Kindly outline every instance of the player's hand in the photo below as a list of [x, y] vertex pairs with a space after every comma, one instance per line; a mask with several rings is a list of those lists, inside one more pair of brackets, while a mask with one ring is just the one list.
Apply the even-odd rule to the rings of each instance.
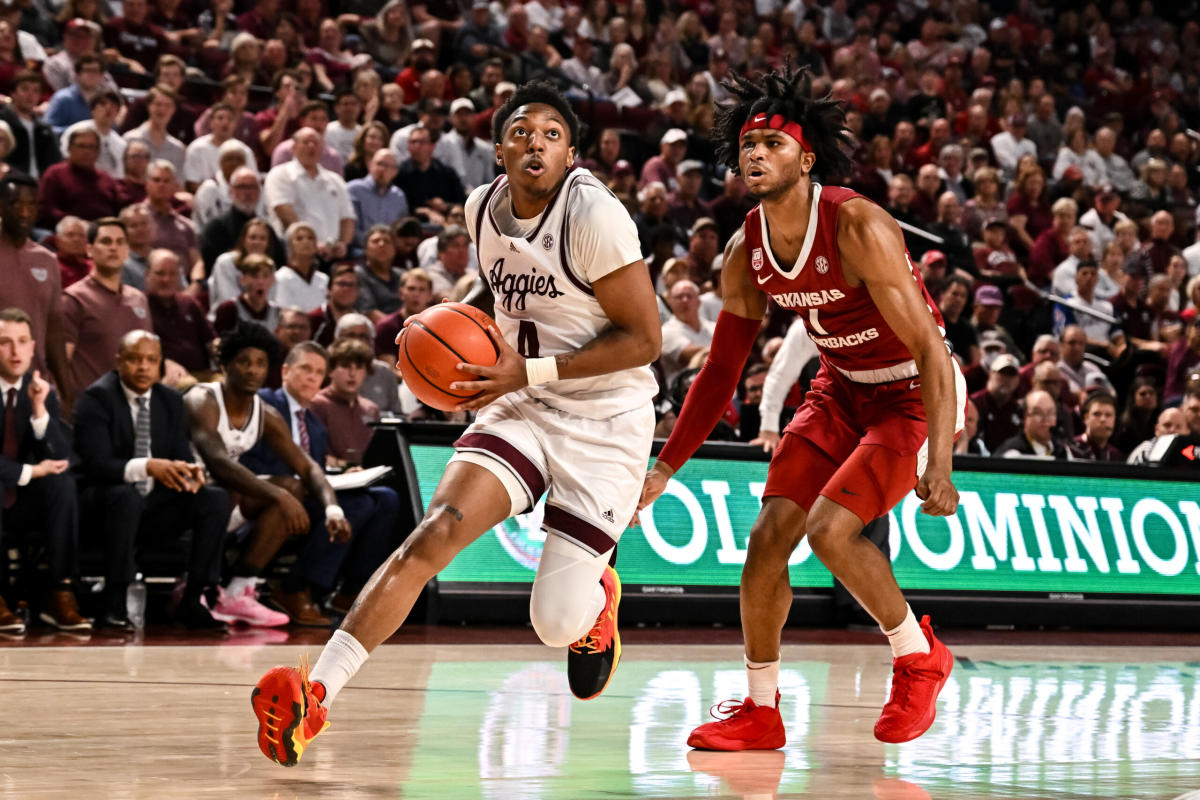
[[191, 488], [193, 477], [193, 465], [182, 461], [158, 458], [149, 458], [146, 464], [147, 475], [162, 485], [174, 491], [194, 493], [199, 487]]
[[655, 501], [664, 491], [674, 471], [670, 466], [657, 460], [647, 472], [644, 481], [643, 487], [634, 516], [629, 523], [629, 527], [636, 527], [638, 523], [638, 516], [643, 509]]
[[350, 540], [351, 536], [351, 527], [349, 523], [345, 518], [337, 519], [326, 519], [326, 528], [330, 537], [330, 541], [337, 542], [346, 542]]
[[461, 363], [457, 365], [459, 370], [479, 376], [476, 380], [454, 382], [449, 387], [455, 391], [478, 391], [479, 395], [459, 404], [455, 410], [460, 411], [475, 410], [481, 408], [505, 394], [526, 387], [528, 383], [525, 358], [515, 351], [503, 338], [497, 329], [489, 327], [488, 332], [499, 351], [499, 358], [493, 366], [474, 365]]
[[28, 395], [31, 402], [33, 418], [41, 417], [46, 411], [45, 403], [50, 391], [50, 385], [45, 379], [41, 377], [39, 370], [35, 370], [32, 375], [28, 386]]
[[780, 433], [775, 431], [760, 430], [759, 435], [748, 443], [753, 446], [758, 446], [762, 448], [764, 452], [773, 453], [779, 445], [781, 438]]
[[286, 490], [281, 489], [275, 501], [283, 514], [288, 534], [293, 536], [305, 533], [309, 527], [309, 517], [301, 502], [296, 497]]
[[929, 468], [920, 479], [916, 488], [917, 495], [923, 502], [922, 511], [927, 514], [935, 516], [950, 516], [956, 512], [959, 500], [959, 495], [950, 478], [949, 470]]
[[32, 465], [31, 474], [31, 480], [54, 474], [60, 474], [66, 471], [69, 466], [69, 460], [62, 460], [46, 459], [36, 464]]

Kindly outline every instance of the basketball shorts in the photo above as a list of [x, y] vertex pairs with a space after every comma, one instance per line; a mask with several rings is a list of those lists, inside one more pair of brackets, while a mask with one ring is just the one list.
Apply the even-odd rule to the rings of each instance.
[[[823, 364], [792, 421], [788, 424], [771, 461], [763, 497], [777, 496], [791, 499], [807, 512], [820, 494], [858, 515], [865, 524], [891, 510], [914, 488], [927, 463], [927, 425], [919, 378], [880, 384], [857, 384]], [[965, 425], [966, 383], [956, 365], [956, 434]]]
[[520, 391], [503, 396], [482, 409], [474, 422], [455, 443], [456, 453], [452, 460], [472, 462], [494, 473], [513, 495], [512, 514], [526, 513], [544, 493], [547, 497], [543, 525], [547, 532], [571, 541], [596, 556], [610, 552], [633, 517], [640, 495], [652, 445], [655, 415], [651, 404], [604, 419], [586, 418], [560, 411]]

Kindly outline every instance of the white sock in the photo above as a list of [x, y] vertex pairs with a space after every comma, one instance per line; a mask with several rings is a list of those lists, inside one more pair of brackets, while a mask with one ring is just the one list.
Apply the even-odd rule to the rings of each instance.
[[328, 708], [338, 693], [357, 672], [368, 657], [368, 651], [350, 634], [339, 628], [327, 643], [310, 675], [310, 681], [322, 683], [326, 691], [323, 705]]
[[233, 597], [237, 597], [244, 593], [246, 587], [255, 587], [257, 579], [253, 577], [234, 576], [230, 581], [226, 588], [226, 593]]
[[911, 608], [906, 605], [907, 612], [905, 618], [900, 625], [891, 630], [881, 629], [888, 638], [895, 658], [914, 653], [930, 653], [929, 643]]
[[752, 662], [746, 656], [745, 661], [747, 672], [749, 695], [756, 705], [771, 708], [775, 708], [781, 659], [777, 659], [770, 662]]

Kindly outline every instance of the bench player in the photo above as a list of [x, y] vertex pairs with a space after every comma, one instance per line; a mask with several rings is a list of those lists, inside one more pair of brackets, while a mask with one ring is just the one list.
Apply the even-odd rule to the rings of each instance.
[[758, 83], [738, 76], [728, 85], [737, 102], [721, 110], [714, 132], [722, 161], [741, 174], [759, 203], [727, 245], [722, 269], [723, 301], [709, 358], [690, 390], [670, 438], [647, 475], [639, 509], [655, 500], [711, 430], [733, 390], [759, 330], [769, 299], [798, 312], [820, 353], [821, 367], [804, 402], [784, 432], [770, 464], [761, 510], [751, 532], [739, 591], [750, 697], [733, 705], [729, 717], [698, 727], [687, 740], [692, 747], [716, 750], [775, 749], [786, 743], [777, 694], [780, 638], [792, 598], [787, 560], [806, 533], [813, 552], [874, 618], [890, 640], [894, 657], [892, 693], [874, 730], [877, 739], [898, 743], [920, 736], [933, 722], [935, 700], [951, 669], [952, 655], [934, 636], [926, 616], [919, 624], [895, 581], [887, 558], [859, 532], [898, 503], [915, 485], [926, 514], [953, 515], [959, 498], [951, 480], [952, 442], [962, 423], [966, 386], [946, 347], [941, 316], [906, 252], [898, 225], [882, 208], [847, 189], [819, 184], [819, 176], [848, 174], [850, 163], [842, 148], [850, 143], [842, 106], [829, 98], [811, 98], [810, 75], [789, 69], [769, 73]]
[[523, 85], [494, 117], [495, 156], [506, 174], [472, 192], [466, 207], [468, 227], [478, 248], [482, 274], [494, 295], [500, 357], [494, 367], [466, 367], [479, 378], [451, 388], [480, 390], [480, 396], [460, 407], [481, 410], [474, 424], [464, 433], [420, 523], [406, 541], [372, 577], [311, 671], [278, 666], [261, 678], [252, 699], [259, 722], [259, 749], [281, 765], [295, 765], [309, 741], [325, 727], [328, 706], [373, 650], [403, 623], [424, 585], [469, 544], [510, 516], [528, 511], [548, 490], [543, 526], [547, 536], [531, 595], [530, 617], [538, 636], [549, 646], [568, 646], [568, 679], [574, 695], [586, 700], [604, 690], [620, 657], [616, 624], [621, 585], [610, 563], [618, 539], [635, 510], [652, 440], [656, 383], [647, 365], [658, 357], [662, 341], [656, 301], [633, 222], [617, 198], [585, 169], [572, 169], [579, 124], [567, 101], [547, 83]]

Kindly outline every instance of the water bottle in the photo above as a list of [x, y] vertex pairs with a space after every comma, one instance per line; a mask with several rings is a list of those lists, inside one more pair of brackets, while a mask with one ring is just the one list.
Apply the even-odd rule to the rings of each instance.
[[126, 602], [127, 617], [135, 629], [139, 631], [143, 630], [145, 625], [145, 616], [147, 593], [147, 588], [142, 574], [138, 573], [127, 589]]

